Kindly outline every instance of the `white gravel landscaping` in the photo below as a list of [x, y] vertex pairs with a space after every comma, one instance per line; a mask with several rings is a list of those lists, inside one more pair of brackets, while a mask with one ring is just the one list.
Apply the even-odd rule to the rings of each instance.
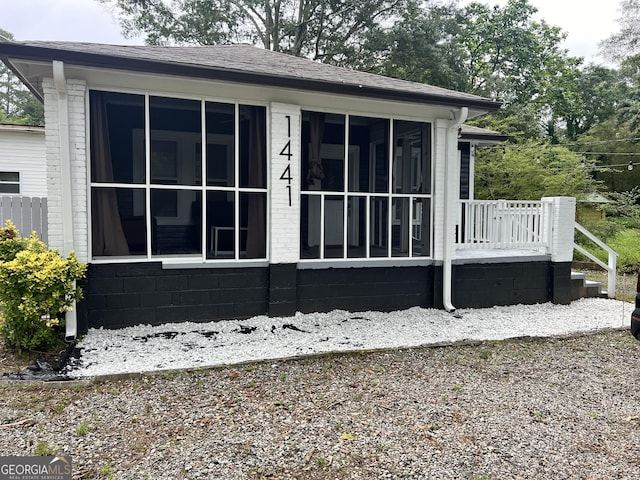
[[452, 314], [441, 310], [417, 308], [387, 313], [334, 311], [329, 313], [298, 314], [294, 317], [272, 318], [261, 316], [249, 319], [201, 323], [178, 323], [155, 326], [142, 325], [115, 330], [91, 329], [77, 345], [81, 350], [80, 360], [72, 364], [67, 373], [72, 379], [117, 374], [208, 367], [254, 361], [322, 353], [423, 346], [470, 341], [498, 340], [517, 337], [546, 337], [587, 332], [596, 330], [629, 327], [632, 304], [614, 300], [600, 299], [582, 299], [567, 305], [541, 304], [458, 310]]

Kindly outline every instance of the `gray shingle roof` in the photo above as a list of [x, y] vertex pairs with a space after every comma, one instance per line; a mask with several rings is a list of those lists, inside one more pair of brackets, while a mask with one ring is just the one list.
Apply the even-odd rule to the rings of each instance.
[[244, 82], [373, 97], [461, 106], [467, 106], [490, 110], [498, 109], [501, 104], [482, 97], [419, 83], [410, 82], [315, 62], [311, 60], [262, 49], [245, 44], [229, 45], [169, 47], [153, 46], [112, 45], [88, 43], [36, 41], [0, 43], [0, 57], [30, 60], [61, 60], [71, 64], [163, 73], [209, 78], [233, 79]]
[[475, 126], [465, 124], [461, 126], [461, 134], [463, 139], [485, 139], [489, 140], [494, 139], [497, 141], [501, 141], [505, 140], [509, 137], [502, 133], [496, 131], [483, 128]]

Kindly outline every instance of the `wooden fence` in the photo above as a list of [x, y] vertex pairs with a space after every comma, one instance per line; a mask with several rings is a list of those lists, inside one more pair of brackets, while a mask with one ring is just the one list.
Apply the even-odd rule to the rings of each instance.
[[48, 243], [48, 222], [47, 197], [29, 197], [15, 195], [17, 196], [0, 196], [0, 220], [3, 227], [8, 218], [16, 225], [22, 237], [29, 237], [32, 231], [36, 231], [39, 237], [43, 242]]

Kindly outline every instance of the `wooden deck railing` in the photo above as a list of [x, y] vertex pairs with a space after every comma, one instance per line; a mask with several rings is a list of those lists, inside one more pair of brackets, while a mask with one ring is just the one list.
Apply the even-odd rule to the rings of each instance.
[[461, 207], [456, 240], [456, 249], [489, 249], [548, 248], [550, 243], [551, 204], [539, 201], [480, 201], [461, 201]]

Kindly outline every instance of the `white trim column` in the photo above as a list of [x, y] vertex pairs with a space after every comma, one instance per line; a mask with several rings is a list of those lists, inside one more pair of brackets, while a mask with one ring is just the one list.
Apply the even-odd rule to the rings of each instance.
[[271, 120], [270, 125], [271, 163], [269, 192], [270, 198], [270, 242], [270, 263], [277, 264], [297, 263], [300, 255], [300, 204], [301, 162], [300, 154], [301, 118], [300, 106], [277, 103], [272, 103], [270, 107]]
[[576, 200], [574, 197], [543, 197], [542, 202], [546, 204], [550, 204], [551, 221], [547, 224], [550, 229], [549, 236], [549, 250], [552, 262], [571, 262], [573, 259], [573, 250], [575, 227], [575, 222]]

